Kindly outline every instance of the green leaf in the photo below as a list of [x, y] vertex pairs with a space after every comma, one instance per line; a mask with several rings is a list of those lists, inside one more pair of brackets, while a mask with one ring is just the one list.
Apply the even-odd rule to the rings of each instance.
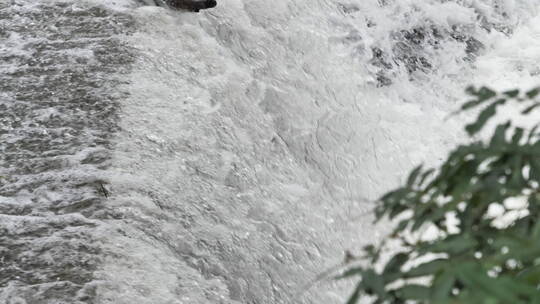
[[342, 274], [335, 277], [335, 279], [339, 280], [353, 276], [360, 276], [364, 270], [363, 269], [362, 267], [354, 267], [349, 269], [348, 269]]
[[451, 271], [447, 270], [442, 272], [435, 276], [433, 281], [432, 288], [432, 292], [431, 297], [432, 295], [433, 300], [438, 301], [445, 300], [449, 298], [452, 290], [455, 284], [456, 280], [455, 274]]
[[520, 91], [519, 89], [513, 89], [515, 90], [511, 90], [503, 92], [503, 94], [511, 98], [514, 98], [518, 96]]
[[491, 98], [496, 96], [497, 94], [497, 93], [489, 88], [485, 87], [481, 87], [476, 93], [475, 95], [480, 99], [478, 100], [486, 100], [491, 99]]
[[469, 135], [473, 135], [477, 133], [482, 129], [489, 119], [493, 117], [496, 114], [496, 110], [498, 106], [504, 104], [506, 101], [506, 99], [498, 99], [498, 100], [487, 107], [483, 110], [482, 110], [477, 119], [474, 123], [467, 125], [465, 129]]
[[531, 235], [533, 239], [539, 239], [540, 237], [540, 221], [536, 221], [532, 229], [532, 231]]
[[506, 133], [510, 126], [510, 122], [506, 122], [508, 123], [498, 125], [495, 130], [490, 142], [490, 148], [499, 148], [504, 145], [505, 145], [506, 141]]
[[376, 248], [376, 247], [372, 245], [368, 245], [363, 248], [364, 249], [365, 257], [370, 260], [370, 262], [376, 263], [380, 257], [380, 248]]
[[420, 178], [420, 181], [419, 179], [418, 184], [419, 186], [423, 185], [427, 178], [435, 172], [435, 169], [428, 169], [430, 170], [425, 171]]
[[531, 158], [529, 163], [530, 165], [529, 180], [535, 181], [540, 183], [540, 159], [533, 158], [532, 160]]
[[514, 145], [518, 145], [519, 143], [519, 142], [523, 136], [525, 131], [524, 130], [523, 128], [517, 127], [515, 130], [514, 134], [512, 138], [512, 142]]
[[540, 124], [536, 124], [530, 131], [529, 129], [529, 133], [527, 142], [529, 143], [533, 140], [536, 135], [537, 137], [537, 131], [540, 126]]
[[409, 300], [428, 300], [430, 296], [430, 290], [427, 286], [414, 284], [409, 284], [411, 285], [406, 285], [396, 290], [395, 293], [401, 298]]
[[437, 260], [430, 261], [419, 265], [415, 267], [404, 273], [404, 277], [410, 278], [415, 277], [420, 277], [430, 275], [434, 275], [438, 272], [445, 268], [448, 264], [448, 260], [444, 259], [435, 259]]
[[471, 95], [477, 98], [470, 101], [469, 101], [462, 105], [461, 109], [462, 111], [470, 109], [475, 107], [483, 103], [496, 96], [496, 92], [486, 87], [482, 87], [478, 90], [471, 86], [466, 89], [466, 92], [470, 95]]
[[443, 239], [434, 242], [429, 244], [422, 248], [422, 253], [432, 252], [437, 253], [447, 253], [452, 255], [456, 255], [465, 252], [470, 251], [478, 244], [476, 240], [465, 234], [459, 234], [457, 235], [452, 235]]
[[431, 210], [427, 209], [431, 206], [425, 204], [420, 207], [424, 210], [423, 211], [415, 213], [414, 217], [412, 221], [413, 224], [410, 231], [414, 232], [421, 228], [431, 217], [432, 215]]
[[401, 220], [393, 231], [393, 233], [394, 235], [400, 232], [403, 232], [406, 228], [410, 222], [410, 219], [403, 219], [405, 220]]
[[508, 291], [501, 282], [495, 279], [488, 277], [483, 270], [478, 268], [478, 266], [471, 263], [466, 264], [461, 266], [461, 270], [458, 274], [460, 281], [464, 283], [469, 288], [473, 290], [475, 289], [479, 289], [487, 293], [492, 295], [496, 298], [500, 299], [504, 301], [504, 303], [522, 303], [516, 295], [509, 292]]
[[358, 302], [362, 289], [362, 282], [358, 283], [353, 292], [349, 297], [347, 304], [355, 304]]
[[528, 268], [524, 270], [518, 274], [518, 278], [528, 283], [533, 286], [538, 286], [539, 283], [540, 285], [540, 266], [533, 266], [535, 267]]
[[376, 273], [372, 269], [368, 269], [366, 270], [365, 270], [362, 276], [362, 285], [364, 289], [369, 294], [373, 294], [373, 293], [380, 296], [383, 296], [387, 294], [384, 281], [382, 277]]
[[386, 265], [383, 271], [383, 273], [393, 273], [400, 272], [400, 269], [405, 262], [409, 259], [409, 254], [407, 253], [399, 253], [395, 255], [394, 255]]
[[518, 154], [511, 158], [511, 163], [510, 163], [512, 170], [511, 169], [512, 174], [509, 183], [508, 181], [508, 185], [517, 188], [517, 190], [515, 191], [521, 192], [521, 189], [525, 187], [525, 181], [523, 177], [522, 171], [523, 167], [523, 160], [522, 155]]
[[535, 286], [527, 284], [523, 281], [517, 279], [513, 277], [505, 276], [500, 277], [497, 281], [504, 286], [507, 291], [516, 295], [516, 297], [531, 297], [535, 295], [539, 292]]
[[411, 188], [413, 186], [422, 170], [422, 165], [418, 165], [420, 166], [415, 167], [410, 174], [407, 180], [407, 187]]
[[531, 105], [526, 108], [521, 112], [523, 115], [527, 115], [528, 114], [534, 110], [538, 107], [540, 106], [540, 102], [536, 102], [538, 103], [535, 103]]
[[535, 88], [531, 90], [527, 92], [526, 91], [526, 96], [530, 99], [532, 99], [536, 97], [540, 92], [540, 89], [539, 88]]

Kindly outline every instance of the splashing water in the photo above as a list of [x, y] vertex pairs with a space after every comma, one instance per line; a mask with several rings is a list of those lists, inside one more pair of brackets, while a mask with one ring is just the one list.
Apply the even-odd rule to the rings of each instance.
[[535, 86], [539, 71], [540, 1], [465, 0], [447, 1], [222, 0], [215, 9], [197, 13], [174, 11], [133, 0], [52, 1], [1, 0], [0, 5], [0, 144], [1, 149], [0, 212], [0, 303], [342, 303], [350, 286], [324, 281], [305, 291], [317, 274], [342, 261], [346, 250], [354, 251], [385, 233], [371, 225], [371, 201], [395, 184], [417, 162], [433, 164], [443, 158], [449, 146], [462, 138], [460, 130], [464, 117], [446, 118], [458, 105], [467, 84], [489, 84], [501, 88]]

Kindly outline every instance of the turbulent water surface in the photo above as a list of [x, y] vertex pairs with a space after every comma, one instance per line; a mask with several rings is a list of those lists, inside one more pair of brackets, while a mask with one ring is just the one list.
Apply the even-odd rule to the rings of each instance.
[[383, 0], [221, 0], [215, 9], [192, 13], [155, 6], [153, 1], [119, 0], [0, 0], [0, 285], [0, 303], [18, 303], [343, 303], [350, 286], [324, 282], [305, 289], [318, 274], [342, 261], [346, 250], [354, 251], [384, 233], [371, 225], [370, 201], [395, 185], [416, 162], [437, 163], [451, 144], [461, 139], [462, 117], [446, 118], [457, 107], [466, 84], [489, 84], [501, 88], [534, 86], [540, 71], [540, 0], [463, 0]]

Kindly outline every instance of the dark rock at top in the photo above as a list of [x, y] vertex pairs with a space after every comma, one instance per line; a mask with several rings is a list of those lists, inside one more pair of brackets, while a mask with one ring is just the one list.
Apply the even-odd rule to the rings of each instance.
[[178, 9], [183, 9], [195, 12], [199, 12], [200, 10], [212, 8], [217, 6], [217, 4], [216, 0], [204, 0], [200, 1], [192, 0], [167, 0], [166, 2], [170, 7]]

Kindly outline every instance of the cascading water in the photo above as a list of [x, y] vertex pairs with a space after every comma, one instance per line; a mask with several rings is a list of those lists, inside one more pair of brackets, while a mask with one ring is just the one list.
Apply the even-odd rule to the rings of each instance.
[[370, 201], [394, 185], [416, 162], [437, 163], [451, 144], [461, 139], [462, 117], [446, 118], [457, 106], [467, 84], [489, 84], [501, 88], [537, 85], [540, 57], [540, 1], [482, 0], [375, 1], [223, 0], [213, 9], [196, 13], [175, 11], [136, 0], [0, 0], [0, 253], [0, 303], [342, 303], [349, 287], [324, 281], [304, 290], [319, 273], [343, 260], [346, 250], [354, 251], [383, 233], [371, 225]]

